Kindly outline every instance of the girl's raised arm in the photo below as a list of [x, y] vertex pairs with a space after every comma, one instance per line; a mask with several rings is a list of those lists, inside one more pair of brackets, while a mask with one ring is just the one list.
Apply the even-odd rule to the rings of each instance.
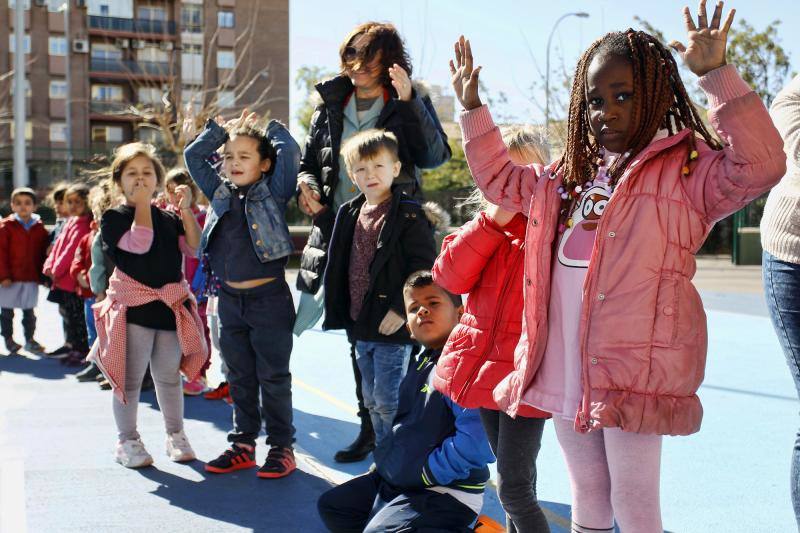
[[512, 212], [521, 212], [527, 216], [535, 185], [540, 175], [541, 168], [537, 166], [523, 166], [514, 164], [511, 160], [499, 130], [495, 125], [487, 107], [481, 103], [478, 91], [481, 67], [473, 68], [473, 59], [470, 42], [461, 36], [455, 44], [455, 62], [450, 61], [451, 81], [457, 96], [464, 109], [460, 119], [463, 136], [466, 159], [475, 182], [490, 202]]

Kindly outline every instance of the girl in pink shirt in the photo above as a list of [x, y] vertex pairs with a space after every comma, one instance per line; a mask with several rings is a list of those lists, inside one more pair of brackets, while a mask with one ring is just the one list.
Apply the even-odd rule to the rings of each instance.
[[461, 118], [466, 157], [475, 180], [489, 201], [509, 211], [527, 213], [522, 334], [515, 355], [515, 370], [493, 390], [498, 407], [514, 417], [525, 404], [552, 412], [556, 431], [569, 471], [573, 494], [572, 531], [613, 532], [615, 519], [622, 532], [663, 532], [659, 504], [659, 484], [662, 435], [686, 435], [698, 431], [703, 411], [696, 393], [704, 374], [707, 340], [703, 305], [690, 281], [695, 271], [695, 255], [715, 222], [742, 207], [775, 184], [786, 170], [782, 141], [761, 101], [725, 60], [726, 41], [734, 11], [722, 22], [722, 3], [718, 4], [709, 22], [702, 0], [697, 25], [687, 7], [684, 11], [689, 45], [673, 44], [709, 98], [709, 119], [722, 143], [706, 128], [687, 94], [673, 56], [655, 37], [634, 30], [610, 33], [592, 44], [578, 62], [571, 97], [564, 157], [545, 168], [513, 164], [488, 111], [478, 97], [478, 77], [468, 40], [456, 42], [456, 61], [451, 63], [454, 89], [466, 111]]

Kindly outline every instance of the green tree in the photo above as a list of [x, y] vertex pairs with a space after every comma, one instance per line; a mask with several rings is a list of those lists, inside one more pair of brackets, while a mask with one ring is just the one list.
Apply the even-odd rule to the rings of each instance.
[[298, 69], [295, 80], [295, 85], [298, 90], [304, 91], [305, 98], [302, 104], [298, 109], [296, 115], [297, 120], [304, 132], [308, 132], [312, 116], [316, 105], [317, 95], [315, 85], [322, 80], [335, 76], [337, 74], [324, 67], [320, 66], [308, 66], [304, 65]]
[[452, 158], [442, 165], [434, 169], [424, 170], [422, 178], [423, 190], [428, 191], [432, 191], [455, 190], [467, 188], [473, 186], [473, 179], [470, 173], [462, 146], [460, 142], [449, 139], [449, 143], [452, 153]]

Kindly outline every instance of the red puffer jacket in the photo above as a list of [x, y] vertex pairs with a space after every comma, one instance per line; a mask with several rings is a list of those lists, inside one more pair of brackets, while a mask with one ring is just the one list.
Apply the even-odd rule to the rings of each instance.
[[40, 282], [42, 269], [46, 256], [48, 244], [48, 233], [41, 221], [37, 221], [26, 231], [13, 214], [0, 221], [0, 281], [10, 279], [14, 282]]
[[85, 276], [88, 282], [88, 273], [92, 265], [91, 254], [91, 249], [93, 240], [97, 231], [97, 226], [94, 220], [91, 224], [91, 231], [82, 237], [75, 251], [73, 260], [70, 267], [70, 275], [75, 282], [75, 291], [78, 296], [84, 299], [90, 298], [94, 296], [91, 289], [83, 288], [78, 281], [79, 276]]
[[[441, 252], [434, 265], [433, 276], [439, 285], [456, 294], [469, 293], [463, 316], [451, 334], [438, 361], [434, 378], [434, 387], [464, 408], [499, 409], [491, 394], [498, 383], [514, 370], [514, 351], [519, 341], [523, 308], [524, 242], [527, 219], [519, 213], [506, 226], [501, 227], [483, 213], [444, 239]], [[546, 418], [549, 414], [528, 406], [522, 406], [517, 414], [524, 417]]]

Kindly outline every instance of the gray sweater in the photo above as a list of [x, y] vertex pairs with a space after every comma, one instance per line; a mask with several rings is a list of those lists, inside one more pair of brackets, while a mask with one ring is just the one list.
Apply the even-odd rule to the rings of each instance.
[[784, 148], [787, 155], [787, 173], [777, 186], [770, 192], [765, 207], [761, 224], [761, 239], [763, 249], [782, 261], [800, 264], [800, 75], [797, 75], [777, 96], [772, 105], [770, 111], [774, 123], [784, 140]]

